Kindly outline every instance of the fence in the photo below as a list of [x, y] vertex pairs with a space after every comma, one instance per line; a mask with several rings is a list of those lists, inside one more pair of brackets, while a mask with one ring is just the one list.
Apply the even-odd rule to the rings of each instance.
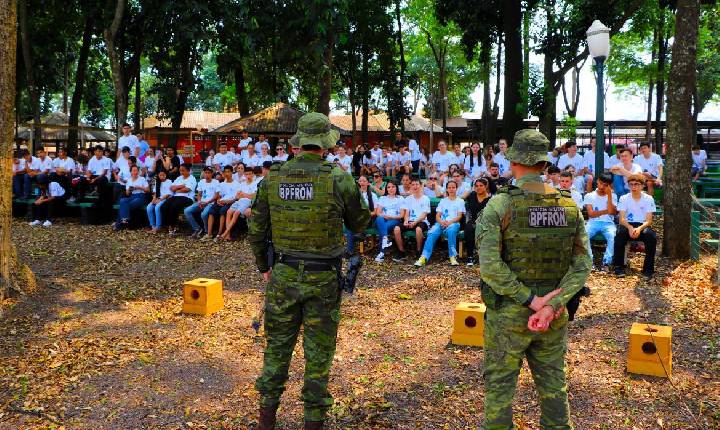
[[718, 269], [715, 281], [720, 286], [720, 198], [697, 198], [693, 196], [690, 243], [691, 243], [691, 258], [696, 261], [700, 259], [702, 255], [715, 255], [718, 262]]

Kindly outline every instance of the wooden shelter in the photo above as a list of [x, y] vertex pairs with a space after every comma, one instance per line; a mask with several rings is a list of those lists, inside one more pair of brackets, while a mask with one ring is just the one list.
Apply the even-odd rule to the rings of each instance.
[[[409, 134], [414, 137], [427, 153], [430, 149], [430, 131], [433, 130], [435, 146], [438, 140], [448, 138], [441, 127], [437, 125], [431, 125], [430, 121], [419, 115], [414, 115], [404, 120], [404, 124], [405, 134]], [[368, 115], [368, 140], [366, 143], [371, 146], [377, 141], [382, 147], [391, 147], [395, 139], [394, 130], [390, 130], [390, 121], [388, 115], [383, 112]], [[342, 139], [348, 144], [353, 144], [352, 115], [330, 115], [331, 123], [346, 132], [350, 137]], [[355, 142], [357, 144], [361, 143], [361, 132], [362, 114], [356, 116]]]
[[[68, 138], [68, 132], [71, 128], [69, 125], [69, 116], [62, 112], [52, 112], [41, 119], [40, 127], [41, 129], [41, 141], [46, 150], [51, 153], [56, 152], [58, 147], [65, 146]], [[79, 122], [77, 127], [78, 133], [78, 148], [88, 148], [97, 144], [102, 144], [106, 146], [116, 141], [116, 137], [110, 130], [97, 127], [92, 127], [85, 123]], [[15, 138], [18, 147], [23, 146], [30, 149], [33, 138], [34, 128], [33, 122], [29, 122], [22, 125], [18, 126]]]

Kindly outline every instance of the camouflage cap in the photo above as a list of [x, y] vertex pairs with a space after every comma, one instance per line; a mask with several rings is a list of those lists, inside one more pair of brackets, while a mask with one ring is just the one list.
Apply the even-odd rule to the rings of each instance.
[[506, 157], [509, 161], [525, 165], [531, 166], [541, 162], [549, 162], [547, 154], [549, 145], [549, 141], [546, 136], [535, 130], [529, 129], [525, 129], [517, 132], [514, 137], [512, 146], [507, 151]]
[[290, 144], [295, 147], [302, 147], [308, 145], [315, 145], [321, 148], [326, 149], [334, 148], [336, 143], [339, 138], [339, 132], [333, 129], [330, 120], [326, 115], [316, 112], [311, 112], [304, 115], [299, 119], [298, 124], [297, 133], [290, 139]]

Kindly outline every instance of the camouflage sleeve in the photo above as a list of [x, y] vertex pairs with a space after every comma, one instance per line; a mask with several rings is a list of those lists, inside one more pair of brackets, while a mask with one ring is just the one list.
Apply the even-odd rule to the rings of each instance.
[[561, 294], [551, 299], [547, 304], [551, 306], [557, 311], [563, 306], [579, 291], [583, 288], [591, 269], [592, 261], [587, 248], [589, 242], [585, 227], [585, 222], [581, 214], [578, 214], [575, 237], [573, 247], [573, 254], [571, 264], [566, 273], [560, 282], [559, 286], [562, 290]]
[[338, 198], [340, 204], [343, 209], [343, 219], [345, 227], [354, 233], [361, 233], [366, 229], [369, 223], [371, 215], [367, 205], [360, 194], [359, 188], [351, 175], [336, 167], [333, 170], [337, 189], [336, 198]]
[[482, 279], [497, 294], [511, 298], [519, 304], [524, 304], [531, 295], [531, 290], [520, 282], [501, 257], [501, 229], [502, 221], [509, 206], [506, 195], [501, 194], [493, 197], [482, 212], [482, 217], [478, 218], [476, 230], [476, 243], [478, 251]]
[[268, 244], [267, 240], [270, 235], [270, 216], [268, 198], [267, 182], [263, 179], [258, 185], [256, 194], [251, 205], [252, 216], [248, 220], [249, 233], [247, 237], [256, 260], [257, 266], [261, 273], [266, 273], [269, 269], [267, 259], [267, 252]]

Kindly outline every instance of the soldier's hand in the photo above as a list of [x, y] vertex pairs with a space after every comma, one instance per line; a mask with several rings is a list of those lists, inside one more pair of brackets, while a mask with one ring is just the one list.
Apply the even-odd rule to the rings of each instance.
[[530, 304], [529, 308], [537, 312], [544, 308], [550, 300], [562, 292], [562, 289], [558, 288], [547, 294], [541, 297], [535, 296]]
[[263, 273], [263, 278], [265, 282], [269, 282], [270, 281], [272, 269], [269, 269], [267, 272]]
[[529, 330], [535, 332], [541, 332], [545, 331], [549, 328], [550, 324], [555, 317], [555, 313], [551, 306], [545, 306], [537, 312], [530, 316], [527, 325]]

